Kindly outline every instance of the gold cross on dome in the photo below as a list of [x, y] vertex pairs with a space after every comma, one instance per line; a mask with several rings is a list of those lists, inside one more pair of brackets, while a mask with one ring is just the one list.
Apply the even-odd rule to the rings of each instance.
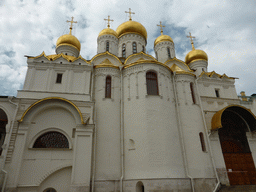
[[111, 20], [109, 15], [108, 14], [108, 19], [103, 19], [108, 22], [106, 23], [108, 24], [107, 26], [109, 29], [110, 25], [110, 21], [114, 21], [115, 20]]
[[195, 49], [193, 39], [194, 38], [196, 37], [190, 35], [192, 34], [189, 32], [190, 36], [187, 36], [188, 39], [189, 37], [191, 42], [192, 48], [193, 51]]
[[128, 12], [126, 10], [125, 13], [130, 13], [129, 14], [129, 19], [131, 22], [132, 19], [131, 14], [136, 14], [133, 12], [131, 12], [131, 8], [130, 7]]
[[77, 23], [77, 21], [73, 21], [74, 16], [73, 18], [73, 16], [71, 17], [73, 19], [71, 21], [66, 20], [68, 21], [65, 22], [70, 23], [68, 22], [72, 23], [70, 25], [70, 29], [69, 27], [70, 30], [70, 34], [69, 32], [70, 36], [72, 34], [73, 24], [73, 23]]
[[161, 21], [160, 20], [160, 25], [158, 25], [156, 26], [160, 26], [161, 34], [162, 36], [163, 34], [163, 27], [166, 27], [164, 26], [163, 26]]

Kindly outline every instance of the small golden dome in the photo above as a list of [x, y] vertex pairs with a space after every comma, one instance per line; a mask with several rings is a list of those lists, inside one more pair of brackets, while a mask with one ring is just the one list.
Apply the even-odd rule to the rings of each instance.
[[104, 29], [99, 33], [98, 37], [102, 36], [103, 35], [108, 35], [106, 34], [111, 35], [112, 35], [116, 37], [118, 37], [117, 33], [115, 33], [117, 32], [110, 28], [106, 28]]
[[159, 43], [164, 41], [168, 41], [173, 42], [172, 38], [170, 36], [166, 35], [159, 35], [161, 36], [157, 37], [154, 43], [154, 47], [155, 46]]
[[186, 55], [185, 59], [185, 63], [188, 64], [195, 60], [200, 59], [208, 61], [208, 57], [206, 53], [204, 51], [197, 49], [195, 49], [191, 51]]
[[74, 46], [76, 48], [80, 51], [81, 45], [78, 39], [74, 36], [70, 34], [65, 34], [58, 38], [56, 45], [56, 48], [61, 45], [66, 45], [64, 44]]
[[119, 37], [124, 34], [129, 33], [137, 33], [141, 35], [146, 39], [147, 39], [147, 32], [144, 26], [138, 22], [129, 20], [130, 21], [125, 22], [118, 26], [118, 28], [116, 30], [118, 37]]

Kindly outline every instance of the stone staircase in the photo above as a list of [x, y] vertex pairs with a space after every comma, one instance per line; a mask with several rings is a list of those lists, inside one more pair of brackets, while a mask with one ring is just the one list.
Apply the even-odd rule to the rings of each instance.
[[256, 185], [236, 185], [232, 186], [221, 186], [221, 187], [218, 192], [256, 192]]

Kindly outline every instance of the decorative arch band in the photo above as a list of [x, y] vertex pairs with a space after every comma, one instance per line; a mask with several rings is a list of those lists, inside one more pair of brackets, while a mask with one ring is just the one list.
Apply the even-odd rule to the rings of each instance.
[[44, 101], [49, 100], [59, 100], [64, 101], [70, 104], [76, 109], [79, 114], [81, 121], [82, 124], [85, 124], [83, 118], [82, 114], [78, 107], [72, 102], [66, 99], [59, 97], [47, 97], [49, 98], [45, 98], [38, 101], [34, 103], [29, 107], [28, 108], [23, 114], [20, 120], [17, 121], [19, 122], [23, 122], [24, 118], [29, 111], [35, 106]]
[[229, 110], [237, 113], [243, 117], [245, 121], [249, 124], [250, 128], [254, 130], [251, 131], [255, 131], [256, 129], [256, 116], [252, 113], [250, 109], [248, 109], [245, 107], [238, 105], [230, 105], [220, 110], [213, 115], [211, 123], [211, 130], [215, 130], [223, 127], [221, 122], [222, 114], [223, 114], [225, 110]]

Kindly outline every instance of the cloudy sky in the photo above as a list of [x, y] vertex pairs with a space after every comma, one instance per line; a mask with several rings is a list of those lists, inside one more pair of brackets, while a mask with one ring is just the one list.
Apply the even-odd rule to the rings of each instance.
[[160, 31], [157, 25], [161, 21], [165, 25], [164, 34], [170, 35], [173, 39], [175, 44], [177, 58], [184, 60], [185, 56], [191, 49], [191, 45], [189, 39], [185, 37], [190, 31], [195, 38], [195, 47], [203, 50], [208, 54], [209, 60], [208, 71], [215, 71], [220, 74], [226, 73], [228, 76], [240, 78], [236, 82], [237, 93], [243, 90], [248, 96], [256, 92], [256, 0], [250, 0], [153, 0], [127, 0], [123, 1], [117, 0], [47, 0], [0, 0], [0, 95], [12, 95], [16, 96], [16, 91], [22, 89], [27, 69], [26, 59], [23, 55], [36, 56], [44, 52], [48, 55], [55, 53], [55, 45], [58, 37], [69, 32], [68, 20], [73, 16], [75, 21], [78, 21], [74, 28], [73, 33], [81, 42], [81, 55], [86, 59], [90, 59], [96, 54], [97, 42], [97, 36], [102, 29], [106, 28], [107, 24], [104, 20], [109, 14], [114, 21], [111, 25], [111, 28], [115, 29], [122, 23], [128, 20], [128, 15], [125, 13], [130, 7], [135, 14], [132, 19], [139, 22], [144, 25], [148, 33], [147, 50], [151, 55], [155, 56], [153, 49], [154, 40], [160, 35]]

